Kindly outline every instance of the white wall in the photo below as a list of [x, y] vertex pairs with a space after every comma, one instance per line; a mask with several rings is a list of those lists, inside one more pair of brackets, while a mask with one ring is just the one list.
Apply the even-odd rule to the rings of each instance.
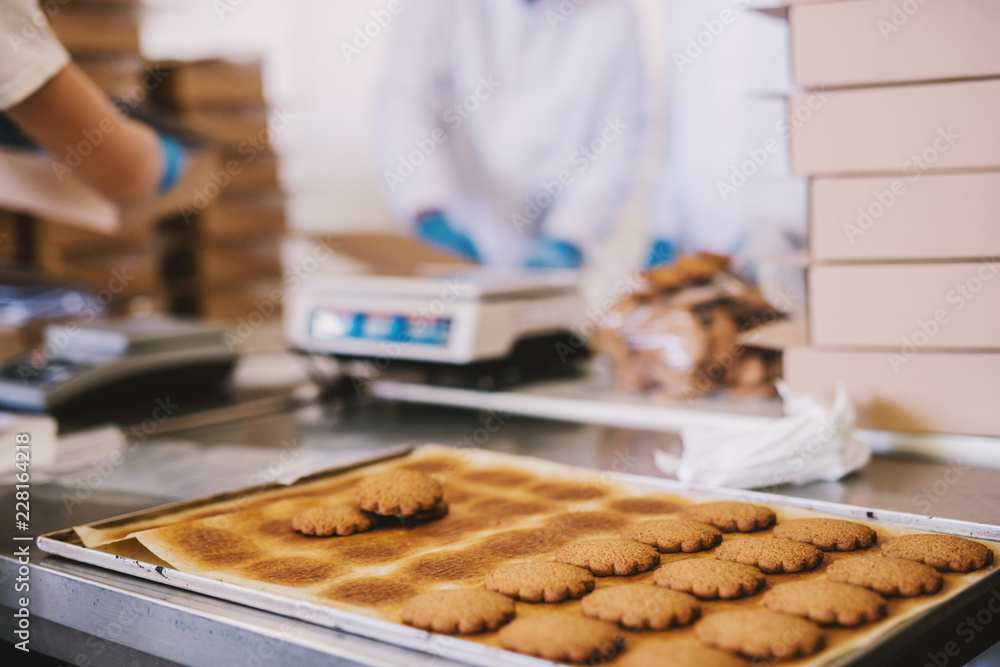
[[[348, 61], [341, 44], [353, 42], [357, 32], [372, 21], [372, 13], [386, 9], [387, 0], [148, 0], [150, 7], [142, 38], [146, 55], [155, 58], [185, 58], [260, 55], [264, 56], [267, 93], [272, 105], [286, 109], [294, 118], [288, 128], [273, 138], [283, 157], [283, 181], [288, 192], [291, 229], [301, 232], [333, 232], [393, 229], [381, 196], [381, 181], [375, 162], [375, 99], [393, 37], [392, 22]], [[667, 42], [670, 0], [631, 0], [640, 14], [647, 69], [647, 149], [633, 194], [611, 241], [603, 245], [597, 261], [602, 276], [620, 275], [635, 267], [645, 249], [648, 231], [645, 222], [650, 201], [650, 188], [659, 172], [663, 153], [665, 86], [673, 67]], [[780, 238], [782, 230], [770, 232], [769, 238]], [[789, 226], [783, 219], [776, 224]]]
[[[186, 58], [263, 55], [268, 96], [273, 105], [286, 108], [295, 118], [286, 131], [275, 137], [275, 144], [283, 155], [283, 180], [290, 193], [289, 210], [293, 229], [305, 232], [320, 232], [389, 229], [392, 225], [382, 200], [375, 160], [374, 104], [381, 75], [393, 37], [392, 22], [358, 53], [346, 58], [341, 43], [353, 43], [357, 32], [373, 20], [372, 13], [384, 9], [389, 0], [292, 0], [282, 3], [271, 0], [146, 0], [151, 7], [144, 25], [143, 50], [149, 58]], [[648, 57], [650, 138], [641, 181], [613, 245], [638, 246], [648, 187], [662, 153], [660, 143], [664, 77], [663, 0], [633, 0], [644, 16], [642, 23]]]

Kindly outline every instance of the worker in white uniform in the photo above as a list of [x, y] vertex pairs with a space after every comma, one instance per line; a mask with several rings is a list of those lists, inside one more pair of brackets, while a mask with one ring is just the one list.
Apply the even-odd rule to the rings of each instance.
[[380, 116], [380, 160], [387, 200], [395, 219], [426, 243], [484, 264], [558, 268], [577, 268], [612, 226], [631, 188], [642, 140], [642, 65], [636, 17], [625, 0], [421, 0], [407, 3], [399, 18], [398, 41], [385, 86]]
[[[170, 189], [177, 183], [184, 169], [185, 157], [183, 148], [175, 139], [158, 133], [142, 123], [126, 118], [91, 80], [74, 64], [49, 27], [45, 13], [35, 0], [0, 0], [0, 145], [35, 147], [35, 143], [46, 150], [55, 162], [62, 163], [69, 149], [75, 149], [80, 163], [64, 164], [59, 173], [74, 172], [105, 196], [123, 202], [145, 198]], [[46, 8], [57, 11], [61, 4], [47, 3]]]
[[805, 182], [790, 179], [787, 142], [789, 129], [783, 96], [790, 91], [789, 39], [785, 20], [751, 9], [749, 0], [673, 0], [669, 5], [667, 130], [662, 174], [654, 191], [650, 222], [651, 241], [646, 266], [657, 266], [684, 252], [708, 251], [723, 254], [740, 254], [762, 229], [803, 217]]

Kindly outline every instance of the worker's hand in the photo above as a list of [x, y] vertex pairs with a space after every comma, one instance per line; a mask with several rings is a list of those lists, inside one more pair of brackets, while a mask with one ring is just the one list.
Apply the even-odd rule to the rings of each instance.
[[537, 240], [525, 264], [529, 268], [560, 269], [575, 269], [581, 267], [583, 262], [582, 252], [575, 246], [566, 242], [546, 237], [542, 237]]
[[419, 216], [416, 226], [416, 234], [421, 241], [437, 249], [457, 254], [466, 259], [478, 263], [480, 259], [478, 251], [469, 237], [455, 229], [442, 211], [432, 211]]
[[676, 259], [678, 254], [677, 249], [672, 241], [661, 239], [657, 239], [651, 244], [645, 266], [648, 269], [653, 269], [671, 263]]
[[163, 157], [163, 173], [158, 185], [158, 191], [161, 195], [166, 193], [176, 186], [184, 174], [187, 164], [187, 157], [183, 145], [176, 139], [168, 135], [158, 132], [157, 136]]

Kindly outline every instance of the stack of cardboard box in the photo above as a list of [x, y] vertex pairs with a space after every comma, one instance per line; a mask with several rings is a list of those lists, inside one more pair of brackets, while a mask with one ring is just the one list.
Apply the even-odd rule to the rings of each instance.
[[155, 105], [173, 116], [185, 127], [210, 140], [220, 153], [220, 164], [202, 190], [194, 193], [193, 201], [170, 226], [170, 246], [164, 267], [174, 289], [174, 305], [178, 312], [231, 320], [251, 314], [262, 295], [280, 287], [280, 248], [285, 226], [284, 199], [278, 183], [277, 159], [269, 144], [273, 117], [265, 101], [260, 63], [211, 60], [186, 63], [162, 63], [160, 67], [165, 82], [152, 93]]
[[[40, 255], [48, 272], [76, 266], [66, 277], [82, 278], [85, 264], [103, 255], [118, 257], [127, 250], [132, 265], [145, 276], [153, 266], [160, 279], [136, 281], [137, 288], [156, 289], [150, 296], [174, 313], [232, 319], [250, 314], [258, 297], [280, 286], [280, 242], [285, 228], [285, 203], [278, 182], [278, 161], [270, 145], [270, 130], [276, 125], [265, 101], [260, 63], [207, 60], [192, 62], [148, 62], [140, 56], [140, 27], [144, 11], [141, 0], [75, 0], [56, 4], [47, 13], [51, 25], [75, 60], [107, 94], [126, 107], [151, 110], [153, 114], [205, 138], [216, 162], [196, 179], [185, 179], [184, 201], [162, 218], [156, 240], [142, 235], [95, 236], [82, 244], [73, 238], [73, 248], [48, 247]], [[55, 237], [50, 233], [41, 241], [51, 242]]]
[[796, 389], [827, 396], [836, 382], [844, 382], [856, 400], [861, 426], [902, 431], [1000, 436], [996, 405], [1000, 390], [1000, 134], [1000, 50], [997, 45], [1000, 5], [996, 0], [950, 0], [946, 2], [887, 0], [829, 1], [789, 0], [794, 79], [805, 93], [791, 100], [793, 170], [811, 176], [811, 252], [809, 272], [809, 345], [786, 350], [784, 375]]

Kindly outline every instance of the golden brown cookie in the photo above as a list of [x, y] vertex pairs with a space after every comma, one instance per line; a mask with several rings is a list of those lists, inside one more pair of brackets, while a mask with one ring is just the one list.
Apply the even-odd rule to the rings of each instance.
[[752, 532], [770, 527], [775, 521], [775, 513], [767, 507], [744, 502], [734, 502], [724, 501], [699, 504], [687, 506], [680, 511], [682, 518], [693, 521], [710, 524], [725, 532]]
[[811, 544], [824, 551], [852, 551], [869, 547], [876, 542], [876, 532], [865, 524], [835, 519], [823, 519], [800, 519], [784, 521], [778, 524], [772, 533], [775, 538], [791, 540]]
[[291, 527], [296, 531], [305, 535], [325, 537], [337, 535], [344, 536], [369, 530], [377, 524], [378, 517], [372, 514], [348, 505], [337, 506], [315, 507], [303, 511], [295, 515], [291, 521]]
[[763, 599], [766, 606], [773, 611], [807, 618], [822, 625], [836, 625], [850, 627], [872, 622], [884, 617], [887, 611], [886, 601], [878, 594], [861, 587], [819, 579], [780, 584], [766, 593]]
[[646, 584], [624, 584], [600, 589], [583, 598], [581, 607], [584, 615], [595, 619], [618, 624], [631, 630], [663, 630], [671, 627], [688, 625], [696, 620], [700, 614], [700, 605], [696, 599], [684, 593], [660, 588]]
[[431, 512], [442, 498], [441, 484], [425, 473], [417, 471], [396, 469], [362, 478], [354, 488], [354, 502], [361, 509], [385, 516], [410, 517], [423, 512]]
[[656, 549], [648, 545], [627, 540], [602, 538], [581, 541], [556, 550], [555, 558], [557, 562], [564, 563], [587, 569], [596, 576], [626, 576], [650, 570], [659, 564], [660, 556]]
[[824, 642], [824, 634], [817, 625], [807, 620], [762, 609], [725, 611], [709, 614], [694, 627], [696, 636], [708, 646], [740, 653], [749, 657], [786, 659], [809, 655], [819, 650]]
[[766, 580], [763, 574], [756, 568], [749, 565], [706, 558], [696, 558], [671, 562], [663, 565], [654, 574], [654, 581], [658, 586], [688, 593], [703, 599], [733, 599], [756, 594], [764, 587]]
[[685, 552], [691, 553], [709, 549], [719, 544], [723, 538], [721, 532], [712, 525], [691, 521], [667, 519], [661, 519], [642, 522], [624, 529], [620, 535], [624, 539], [639, 542], [653, 546], [663, 553]]
[[406, 601], [402, 608], [402, 621], [415, 627], [440, 633], [469, 634], [495, 630], [515, 617], [515, 604], [512, 599], [502, 594], [480, 589], [451, 589], [430, 591], [419, 595]]
[[637, 648], [628, 650], [623, 657], [614, 663], [616, 667], [663, 667], [667, 665], [671, 667], [749, 667], [749, 663], [743, 659], [730, 653], [710, 648], [693, 642], [673, 640], [657, 642], [643, 645]]
[[527, 602], [545, 602], [552, 603], [570, 599], [580, 598], [593, 590], [595, 585], [594, 576], [587, 570], [567, 564], [546, 562], [519, 562], [501, 566], [487, 573], [484, 578], [485, 588]]
[[888, 539], [880, 546], [883, 556], [921, 562], [944, 572], [967, 572], [976, 570], [990, 564], [993, 559], [993, 552], [983, 544], [957, 536], [934, 534], [911, 534]]
[[615, 625], [577, 616], [561, 615], [541, 615], [515, 620], [500, 631], [499, 638], [501, 646], [506, 649], [555, 661], [569, 661], [582, 662], [599, 657], [608, 660], [618, 654], [624, 644], [624, 635]]
[[879, 556], [848, 558], [837, 560], [827, 568], [826, 575], [830, 581], [855, 585], [871, 589], [884, 596], [907, 597], [936, 593], [942, 587], [943, 577], [933, 568], [920, 562]]
[[772, 574], [797, 572], [814, 569], [823, 561], [823, 553], [813, 546], [794, 541], [769, 538], [734, 539], [724, 543], [714, 552], [717, 559], [755, 566], [765, 573]]

